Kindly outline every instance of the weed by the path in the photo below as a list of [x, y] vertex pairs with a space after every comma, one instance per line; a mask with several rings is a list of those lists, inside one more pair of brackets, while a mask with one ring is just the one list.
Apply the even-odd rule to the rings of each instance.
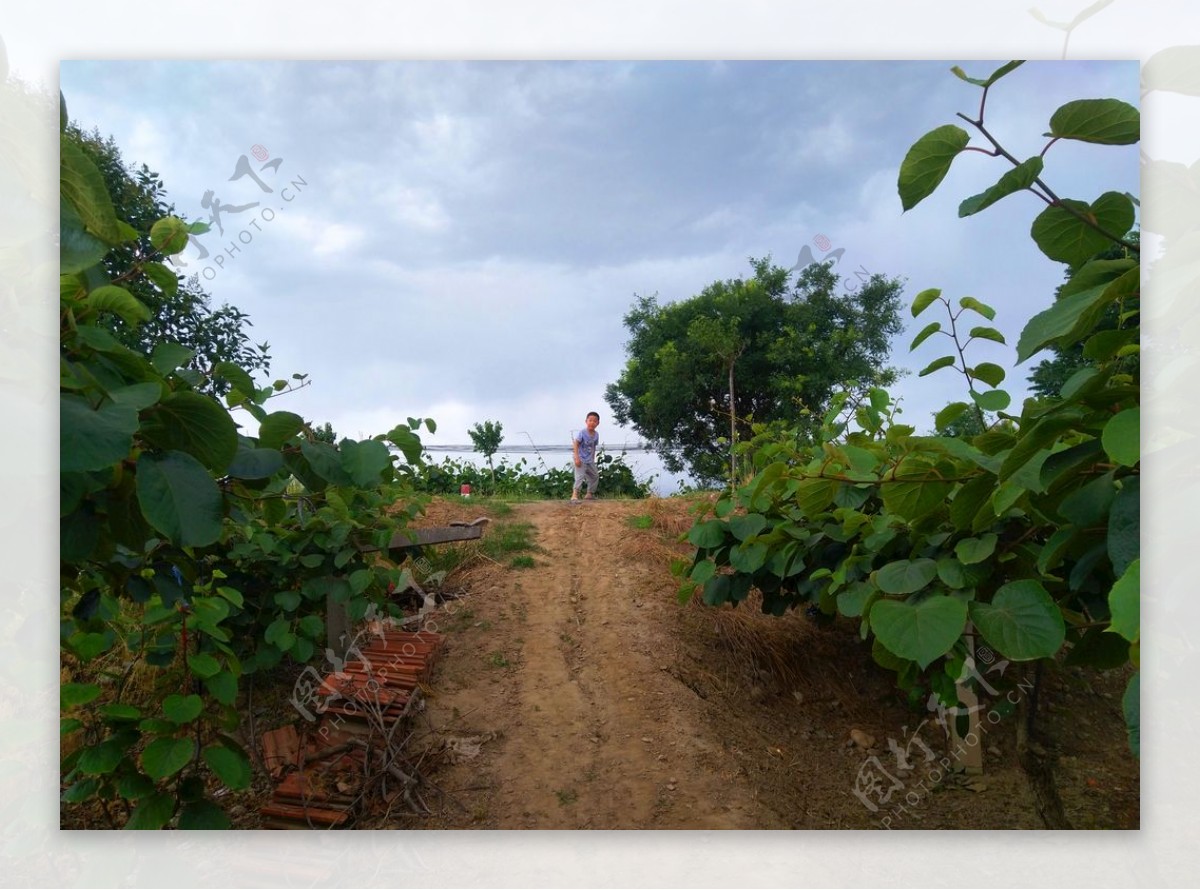
[[518, 552], [537, 549], [533, 539], [535, 529], [532, 523], [524, 522], [507, 522], [496, 524], [481, 540], [480, 551], [494, 560]]
[[527, 555], [515, 556], [508, 565], [512, 568], [533, 568], [537, 565], [532, 557]]
[[560, 806], [566, 806], [575, 803], [578, 798], [577, 792], [573, 789], [560, 789], [555, 792], [559, 802]]
[[652, 528], [654, 524], [654, 517], [648, 514], [638, 515], [628, 517], [627, 522], [631, 527], [644, 530]]
[[499, 668], [504, 668], [510, 665], [502, 651], [494, 651], [489, 657], [488, 662], [491, 666]]

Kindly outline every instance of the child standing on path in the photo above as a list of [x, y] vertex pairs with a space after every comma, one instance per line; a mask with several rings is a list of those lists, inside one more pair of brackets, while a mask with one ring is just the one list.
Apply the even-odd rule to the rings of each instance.
[[594, 499], [598, 483], [598, 473], [595, 460], [598, 441], [597, 427], [599, 423], [599, 413], [592, 411], [587, 414], [585, 421], [586, 428], [578, 431], [573, 438], [573, 445], [575, 476], [571, 499], [573, 503], [578, 502], [582, 484], [586, 481], [588, 492], [584, 499], [590, 500]]

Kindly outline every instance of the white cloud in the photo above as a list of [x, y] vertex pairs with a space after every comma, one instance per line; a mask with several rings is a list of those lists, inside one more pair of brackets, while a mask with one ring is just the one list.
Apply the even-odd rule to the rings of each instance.
[[444, 232], [451, 227], [451, 218], [441, 202], [431, 191], [422, 188], [392, 184], [381, 189], [373, 201], [403, 227], [433, 232]]

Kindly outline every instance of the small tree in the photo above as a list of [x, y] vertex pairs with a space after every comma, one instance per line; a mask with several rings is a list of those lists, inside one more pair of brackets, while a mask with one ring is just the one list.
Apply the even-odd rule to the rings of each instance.
[[474, 445], [474, 450], [481, 453], [486, 457], [491, 478], [493, 494], [495, 490], [495, 477], [492, 457], [499, 449], [502, 438], [502, 423], [488, 420], [481, 424], [477, 423], [468, 431]]
[[313, 426], [313, 436], [317, 441], [326, 443], [330, 445], [337, 445], [337, 435], [329, 422], [327, 422], [322, 426]]

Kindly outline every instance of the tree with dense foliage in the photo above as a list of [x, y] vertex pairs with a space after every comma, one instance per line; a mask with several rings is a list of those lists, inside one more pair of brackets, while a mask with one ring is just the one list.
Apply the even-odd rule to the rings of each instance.
[[327, 422], [322, 426], [313, 426], [313, 436], [316, 441], [323, 442], [330, 445], [336, 445], [337, 441], [337, 435], [329, 422]]
[[[253, 344], [246, 329], [252, 324], [246, 314], [227, 303], [212, 309], [210, 295], [201, 288], [197, 274], [184, 278], [165, 262], [164, 253], [152, 244], [148, 233], [153, 222], [175, 214], [174, 206], [167, 201], [163, 179], [144, 164], [135, 170], [127, 167], [113, 137], [103, 138], [97, 129], [87, 134], [74, 122], [65, 129], [63, 143], [95, 165], [111, 198], [116, 218], [125, 221], [138, 233], [137, 237], [110, 248], [90, 274], [97, 280], [91, 284], [112, 283], [124, 287], [148, 309], [151, 317], [135, 325], [116, 315], [105, 316], [101, 322], [123, 345], [148, 353], [160, 342], [172, 341], [195, 351], [186, 367], [204, 375], [223, 361], [234, 364], [250, 372], [269, 370], [269, 343]], [[228, 392], [229, 383], [219, 377], [205, 384], [218, 394]]]
[[619, 424], [631, 424], [657, 451], [671, 472], [689, 471], [700, 482], [722, 479], [730, 457], [729, 446], [750, 432], [751, 424], [781, 421], [804, 426], [810, 413], [819, 416], [833, 391], [844, 384], [859, 392], [895, 381], [896, 371], [886, 365], [890, 338], [900, 330], [899, 303], [902, 282], [875, 273], [853, 290], [837, 291], [838, 281], [829, 264], [810, 264], [789, 287], [789, 272], [766, 259], [752, 259], [753, 274], [751, 278], [716, 281], [693, 298], [662, 304], [654, 297], [639, 297], [623, 320], [631, 336], [626, 345], [628, 359], [619, 379], [606, 388], [606, 400]]

